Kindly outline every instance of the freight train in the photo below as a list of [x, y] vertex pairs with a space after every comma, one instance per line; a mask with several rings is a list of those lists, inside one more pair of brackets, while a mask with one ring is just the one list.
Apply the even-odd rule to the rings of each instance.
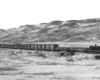
[[100, 51], [100, 46], [94, 45], [87, 47], [88, 48], [82, 47], [59, 47], [59, 45], [57, 44], [0, 44], [0, 48], [3, 49], [1, 48], [6, 49], [17, 49], [28, 50], [32, 50], [45, 51], [60, 51], [73, 52], [79, 52], [92, 53], [99, 53]]

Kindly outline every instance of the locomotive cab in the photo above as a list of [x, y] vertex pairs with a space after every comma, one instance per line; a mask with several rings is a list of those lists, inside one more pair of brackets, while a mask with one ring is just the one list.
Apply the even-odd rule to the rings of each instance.
[[95, 43], [95, 46], [90, 46], [89, 49], [92, 50], [100, 50], [100, 46], [97, 46]]

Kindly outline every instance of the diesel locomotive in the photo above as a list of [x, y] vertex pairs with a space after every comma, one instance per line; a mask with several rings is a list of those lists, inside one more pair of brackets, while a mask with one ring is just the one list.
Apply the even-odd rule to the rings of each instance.
[[82, 47], [59, 47], [59, 45], [57, 44], [0, 44], [0, 48], [7, 49], [16, 49], [29, 50], [33, 50], [46, 51], [60, 51], [73, 52], [79, 52], [92, 53], [100, 53], [100, 46], [94, 45], [87, 47], [88, 48]]

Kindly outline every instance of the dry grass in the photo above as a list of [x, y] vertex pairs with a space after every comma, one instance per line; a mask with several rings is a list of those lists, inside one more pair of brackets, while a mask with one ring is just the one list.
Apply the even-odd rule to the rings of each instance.
[[[94, 55], [90, 54], [82, 53], [76, 53], [73, 55], [64, 56], [60, 57], [56, 56], [55, 57], [49, 56], [45, 58], [44, 52], [43, 55], [40, 55], [40, 52], [36, 55], [37, 52], [33, 51], [34, 52], [29, 51], [28, 50], [25, 54], [25, 50], [24, 52], [23, 50], [21, 54], [20, 51], [16, 55], [12, 55], [9, 53], [4, 54], [0, 53], [0, 57], [3, 56], [3, 58], [0, 58], [0, 66], [1, 64], [0, 71], [0, 79], [5, 80], [22, 80], [20, 79], [27, 80], [85, 80], [97, 80], [99, 79], [100, 69], [100, 61], [94, 59]], [[33, 54], [34, 53], [34, 56]]]

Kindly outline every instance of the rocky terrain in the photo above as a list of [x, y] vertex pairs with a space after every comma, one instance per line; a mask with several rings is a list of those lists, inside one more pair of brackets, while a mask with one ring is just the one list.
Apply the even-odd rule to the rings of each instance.
[[41, 23], [37, 25], [23, 25], [18, 28], [9, 29], [7, 30], [2, 30], [1, 28], [0, 33], [0, 42], [3, 43], [26, 43], [43, 42], [100, 42], [100, 20], [99, 18], [95, 18], [95, 19], [77, 20], [64, 21], [60, 21], [56, 20], [49, 23]]
[[0, 80], [100, 80], [100, 62], [99, 60], [95, 58], [93, 54], [80, 53], [76, 53], [76, 55], [70, 56], [66, 56], [58, 57], [54, 56], [50, 57], [46, 56], [46, 57], [38, 55], [37, 56], [33, 55], [37, 52], [33, 51], [29, 52], [31, 51], [14, 50], [2, 50], [4, 49], [0, 50]]

